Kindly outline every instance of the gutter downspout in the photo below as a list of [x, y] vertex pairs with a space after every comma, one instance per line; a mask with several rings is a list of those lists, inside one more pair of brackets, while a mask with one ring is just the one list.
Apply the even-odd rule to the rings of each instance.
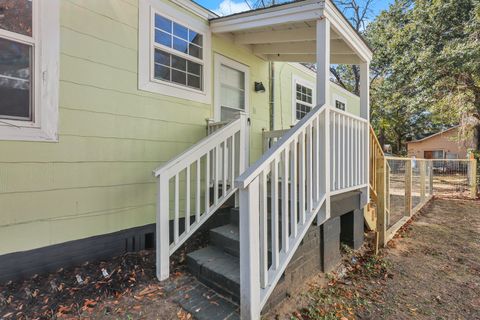
[[275, 101], [274, 97], [275, 77], [275, 73], [274, 62], [270, 60], [269, 65], [269, 117], [269, 130], [272, 131], [274, 130], [274, 122], [275, 118], [274, 115], [274, 109]]

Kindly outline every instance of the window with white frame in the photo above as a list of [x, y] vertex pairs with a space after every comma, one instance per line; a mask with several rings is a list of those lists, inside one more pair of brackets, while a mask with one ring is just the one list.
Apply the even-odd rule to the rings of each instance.
[[0, 0], [0, 140], [57, 140], [58, 103], [59, 10], [58, 0], [47, 1], [33, 0]]
[[160, 80], [200, 90], [202, 90], [203, 72], [203, 35], [169, 19], [155, 12], [155, 29], [154, 78]]
[[[178, 8], [171, 7], [157, 0], [149, 0], [140, 2], [139, 69], [139, 88], [145, 90], [166, 95], [208, 103], [210, 99], [210, 85], [207, 76], [210, 72], [210, 36], [208, 25], [199, 20], [193, 19]], [[149, 15], [151, 19], [144, 19]]]
[[347, 105], [347, 99], [343, 96], [338, 94], [334, 94], [333, 97], [334, 104], [335, 108], [340, 109], [338, 110], [346, 111]]
[[313, 92], [312, 88], [297, 82], [295, 85], [295, 119], [300, 120], [313, 109]]

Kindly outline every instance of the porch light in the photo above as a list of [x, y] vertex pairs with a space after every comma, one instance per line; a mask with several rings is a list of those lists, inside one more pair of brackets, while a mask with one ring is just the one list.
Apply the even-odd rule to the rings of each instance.
[[254, 85], [254, 91], [257, 92], [265, 92], [266, 90], [262, 82], [255, 82]]

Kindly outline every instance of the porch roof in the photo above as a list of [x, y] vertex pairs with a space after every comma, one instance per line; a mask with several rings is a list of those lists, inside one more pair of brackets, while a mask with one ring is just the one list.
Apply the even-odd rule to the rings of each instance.
[[282, 61], [316, 63], [317, 33], [317, 20], [328, 19], [330, 23], [330, 63], [335, 64], [358, 64], [372, 60], [372, 52], [368, 45], [333, 3], [329, 0], [302, 0], [293, 2], [212, 19], [210, 23], [212, 32], [218, 34], [229, 34], [237, 44], [250, 46], [254, 54], [270, 61]]

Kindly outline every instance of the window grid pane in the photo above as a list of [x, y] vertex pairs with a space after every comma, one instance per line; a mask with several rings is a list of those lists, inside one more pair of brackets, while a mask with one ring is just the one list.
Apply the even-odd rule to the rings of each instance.
[[155, 14], [155, 42], [162, 45], [191, 56], [195, 57], [199, 59], [203, 59], [203, 36], [200, 34], [182, 25], [172, 21], [157, 14]]
[[202, 90], [203, 85], [202, 81], [203, 75], [203, 67], [202, 65], [163, 51], [155, 48], [155, 59], [154, 78], [161, 80], [196, 89]]

